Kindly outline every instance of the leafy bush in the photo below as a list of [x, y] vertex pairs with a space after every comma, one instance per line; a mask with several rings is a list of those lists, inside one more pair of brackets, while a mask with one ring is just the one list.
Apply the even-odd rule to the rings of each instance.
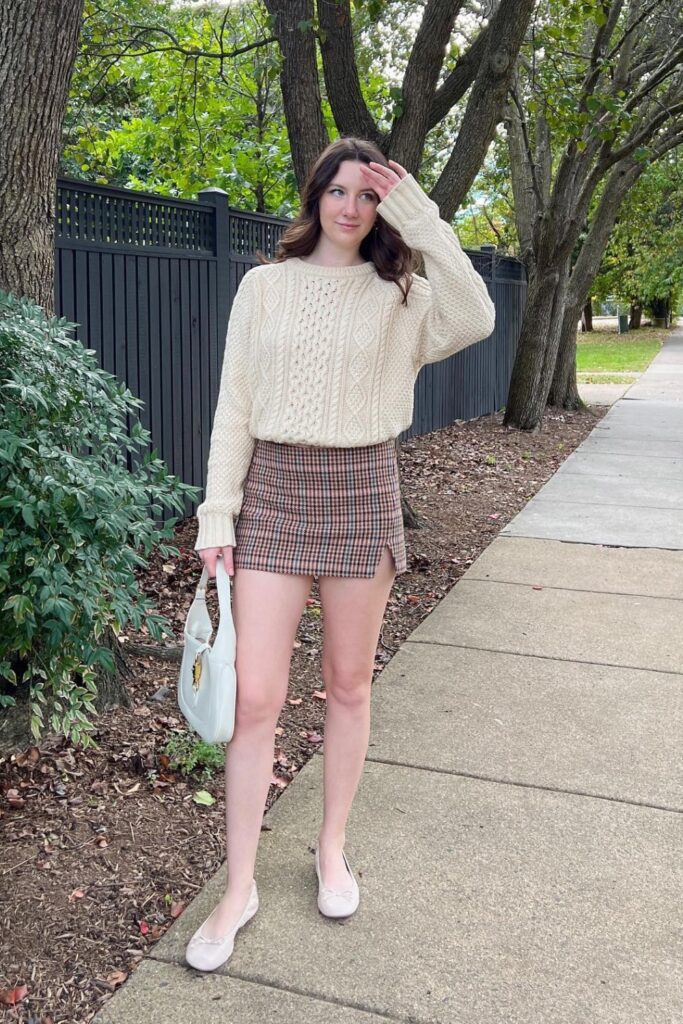
[[[144, 625], [155, 640], [174, 633], [167, 618], [153, 613], [151, 601], [140, 591], [132, 567], [147, 567], [147, 557], [158, 544], [162, 556], [177, 555], [178, 549], [160, 542], [172, 536], [177, 516], [158, 526], [163, 506], [183, 512], [184, 495], [194, 500], [199, 490], [171, 475], [155, 450], [146, 450], [151, 436], [133, 412], [144, 404], [110, 373], [99, 368], [94, 351], [87, 349], [72, 335], [73, 324], [63, 318], [47, 318], [39, 306], [0, 291], [0, 594], [0, 707], [16, 704], [11, 690], [28, 697], [31, 733], [39, 740], [48, 713], [50, 728], [87, 747], [96, 745], [89, 734], [95, 729], [85, 712], [96, 713], [97, 669], [115, 673], [115, 662], [111, 647], [102, 642], [106, 635], [118, 635], [129, 621], [137, 631]], [[126, 449], [131, 453], [132, 470], [127, 467]], [[127, 414], [134, 424], [128, 433]]]
[[189, 733], [171, 735], [162, 752], [170, 758], [169, 765], [171, 769], [179, 769], [183, 775], [187, 775], [198, 769], [200, 778], [206, 781], [225, 765], [225, 751], [222, 745], [209, 744]]

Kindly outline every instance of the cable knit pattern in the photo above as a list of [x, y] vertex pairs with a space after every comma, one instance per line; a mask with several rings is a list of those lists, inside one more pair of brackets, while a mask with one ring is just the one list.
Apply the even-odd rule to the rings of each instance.
[[412, 423], [414, 383], [421, 366], [443, 359], [493, 333], [496, 313], [485, 284], [462, 249], [453, 231], [411, 174], [406, 175], [377, 206], [377, 213], [399, 232], [407, 244], [423, 254], [428, 279], [414, 274], [406, 305], [401, 305], [402, 294], [397, 285], [380, 279], [371, 261], [356, 266], [326, 267], [298, 258], [252, 267], [242, 279], [232, 304], [209, 454], [205, 500], [197, 509], [199, 529], [195, 549], [235, 545], [234, 520], [242, 506], [243, 488], [257, 438], [293, 444], [351, 447], [375, 444], [397, 436]]

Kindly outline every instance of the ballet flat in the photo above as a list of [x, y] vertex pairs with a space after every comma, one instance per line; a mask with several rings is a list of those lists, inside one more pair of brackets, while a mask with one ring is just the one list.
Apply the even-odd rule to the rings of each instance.
[[318, 908], [323, 915], [334, 918], [348, 917], [355, 912], [359, 904], [359, 888], [343, 850], [342, 855], [350, 877], [349, 888], [342, 890], [336, 890], [323, 886], [320, 870], [319, 850], [316, 846], [315, 853], [315, 866], [319, 884], [317, 902]]
[[198, 970], [211, 971], [222, 965], [229, 959], [233, 952], [235, 936], [238, 930], [254, 916], [258, 909], [259, 904], [256, 883], [253, 880], [251, 891], [245, 909], [236, 924], [225, 936], [215, 939], [207, 939], [201, 930], [206, 922], [194, 933], [187, 946], [185, 956], [187, 963]]

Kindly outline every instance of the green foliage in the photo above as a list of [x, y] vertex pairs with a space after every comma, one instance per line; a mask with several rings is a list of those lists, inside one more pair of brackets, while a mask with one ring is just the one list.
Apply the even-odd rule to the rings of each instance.
[[[298, 202], [278, 81], [281, 58], [277, 44], [253, 45], [272, 34], [268, 18], [257, 4], [236, 5], [228, 10], [185, 8], [158, 0], [140, 0], [132, 13], [122, 0], [86, 1], [86, 21], [72, 81], [64, 133], [60, 173], [133, 189], [190, 198], [207, 185], [225, 189], [233, 206], [289, 216]], [[148, 31], [131, 30], [131, 24], [148, 26]], [[231, 53], [248, 45], [254, 47], [233, 57]]]
[[204, 781], [209, 779], [225, 765], [225, 751], [223, 746], [209, 744], [187, 733], [172, 735], [162, 750], [171, 758], [170, 765], [171, 769], [179, 769], [184, 776], [198, 769], [200, 779]]
[[675, 153], [658, 161], [646, 169], [621, 206], [619, 218], [602, 261], [601, 270], [593, 289], [594, 298], [604, 298], [610, 295], [629, 303], [637, 303], [647, 308], [656, 300], [670, 298], [674, 309], [683, 298], [683, 220], [680, 213], [683, 208], [683, 165]]
[[[199, 490], [171, 476], [155, 451], [147, 450], [150, 437], [133, 412], [144, 404], [112, 375], [100, 369], [93, 353], [72, 336], [73, 325], [63, 318], [47, 318], [38, 305], [0, 291], [0, 402], [3, 409], [0, 442], [0, 707], [16, 703], [10, 689], [28, 691], [32, 734], [39, 740], [47, 712], [51, 729], [92, 747], [90, 714], [96, 712], [97, 670], [116, 671], [112, 650], [104, 642], [106, 631], [118, 635], [128, 622], [138, 631], [144, 625], [155, 640], [174, 635], [172, 626], [140, 591], [133, 567], [147, 567], [147, 556], [156, 547], [165, 556], [178, 555], [177, 549], [162, 542], [172, 536], [177, 516], [157, 526], [164, 505], [182, 512], [186, 495], [195, 500]], [[125, 449], [131, 452], [132, 471], [127, 468]], [[126, 428], [127, 415], [134, 419], [129, 435]]]

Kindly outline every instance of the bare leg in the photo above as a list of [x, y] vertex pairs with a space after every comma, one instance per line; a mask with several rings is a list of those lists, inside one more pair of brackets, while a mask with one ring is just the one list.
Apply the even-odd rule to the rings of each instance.
[[226, 807], [228, 876], [226, 893], [203, 928], [206, 938], [216, 938], [228, 932], [245, 907], [252, 882], [264, 810], [271, 778], [274, 752], [274, 731], [287, 691], [291, 657], [298, 624], [312, 585], [313, 576], [273, 573], [236, 567], [233, 584], [232, 607], [237, 639], [236, 661], [237, 691], [235, 730], [226, 752]]
[[348, 874], [341, 854], [345, 841], [345, 826], [362, 773], [369, 741], [372, 672], [382, 622], [395, 574], [395, 565], [390, 549], [385, 546], [375, 577], [368, 579], [333, 577], [322, 577], [319, 582], [324, 626], [322, 669], [327, 697], [324, 736], [324, 809], [322, 826], [319, 834], [320, 868], [326, 886], [342, 889], [348, 885]]

